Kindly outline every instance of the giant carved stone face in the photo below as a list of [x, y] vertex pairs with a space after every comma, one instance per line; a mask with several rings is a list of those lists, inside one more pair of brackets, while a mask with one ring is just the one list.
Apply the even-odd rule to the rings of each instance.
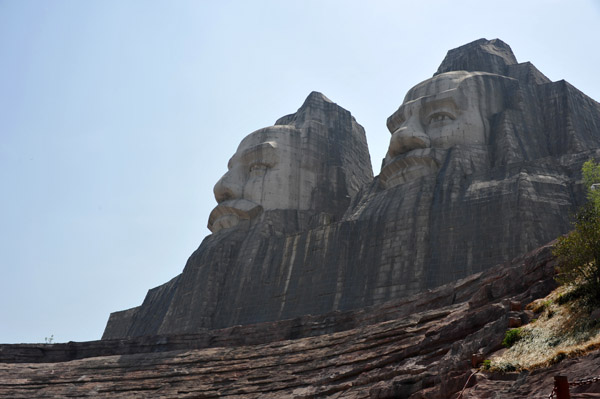
[[316, 184], [318, 162], [312, 159], [316, 156], [302, 152], [302, 142], [307, 140], [302, 131], [290, 125], [283, 125], [264, 128], [254, 132], [243, 139], [228, 165], [228, 171], [217, 183], [214, 188], [214, 195], [219, 205], [212, 211], [209, 217], [208, 227], [213, 233], [236, 225], [242, 220], [252, 219], [265, 210], [286, 209], [305, 210], [310, 208], [311, 195]]
[[489, 117], [503, 109], [504, 83], [508, 78], [497, 75], [479, 72], [458, 71], [440, 74], [413, 87], [407, 94], [403, 103], [395, 113], [388, 118], [387, 124], [392, 136], [380, 176], [381, 183], [388, 188], [437, 172], [446, 150], [457, 145], [472, 146], [481, 146], [488, 143], [489, 135]]

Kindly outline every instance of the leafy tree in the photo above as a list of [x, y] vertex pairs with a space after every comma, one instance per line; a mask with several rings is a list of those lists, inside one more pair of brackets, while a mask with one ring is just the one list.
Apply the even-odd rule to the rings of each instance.
[[586, 190], [586, 195], [589, 202], [593, 203], [596, 207], [600, 208], [600, 186], [594, 186], [600, 183], [600, 164], [598, 164], [592, 160], [588, 160], [583, 164], [582, 171], [582, 175], [584, 183]]
[[582, 294], [594, 303], [600, 303], [600, 189], [593, 190], [593, 184], [600, 183], [600, 165], [589, 159], [583, 166], [582, 171], [588, 202], [576, 212], [574, 224], [575, 229], [568, 234], [559, 238], [553, 254], [559, 258], [560, 262], [557, 279], [561, 284], [576, 284]]

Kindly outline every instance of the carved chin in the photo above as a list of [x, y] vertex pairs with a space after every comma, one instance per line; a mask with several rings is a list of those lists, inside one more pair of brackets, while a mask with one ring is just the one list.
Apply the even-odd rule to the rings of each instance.
[[211, 231], [214, 233], [220, 230], [236, 226], [240, 222], [240, 218], [236, 215], [232, 214], [228, 214], [217, 218], [212, 225]]
[[254, 202], [242, 199], [238, 199], [236, 200], [231, 200], [220, 203], [217, 207], [215, 207], [209, 216], [208, 227], [211, 232], [215, 233], [221, 230], [233, 227], [239, 224], [243, 220], [249, 220], [254, 218], [262, 212], [262, 207]]
[[413, 151], [395, 158], [384, 166], [379, 176], [379, 181], [385, 188], [389, 188], [433, 174], [438, 172], [439, 167], [438, 162], [428, 154], [426, 154], [421, 151]]

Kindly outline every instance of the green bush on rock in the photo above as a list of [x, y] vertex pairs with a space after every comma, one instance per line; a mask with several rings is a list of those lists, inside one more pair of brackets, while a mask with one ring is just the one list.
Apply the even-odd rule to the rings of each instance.
[[575, 229], [566, 235], [559, 238], [553, 252], [559, 259], [559, 263], [557, 281], [562, 284], [573, 284], [578, 286], [577, 290], [591, 305], [600, 304], [600, 187], [594, 190], [594, 185], [600, 183], [600, 165], [590, 160], [583, 165], [582, 171], [584, 183], [586, 187], [588, 202], [576, 212], [574, 224]]
[[522, 338], [522, 329], [520, 328], [515, 328], [507, 331], [504, 338], [502, 342], [502, 345], [507, 348], [510, 348], [515, 343]]

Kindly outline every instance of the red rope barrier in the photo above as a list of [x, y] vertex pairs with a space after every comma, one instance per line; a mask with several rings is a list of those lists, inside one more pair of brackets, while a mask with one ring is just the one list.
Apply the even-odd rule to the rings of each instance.
[[479, 370], [476, 370], [470, 375], [465, 384], [461, 392], [457, 398], [457, 399], [461, 399], [466, 388], [467, 388], [468, 384], [471, 379], [478, 371]]

